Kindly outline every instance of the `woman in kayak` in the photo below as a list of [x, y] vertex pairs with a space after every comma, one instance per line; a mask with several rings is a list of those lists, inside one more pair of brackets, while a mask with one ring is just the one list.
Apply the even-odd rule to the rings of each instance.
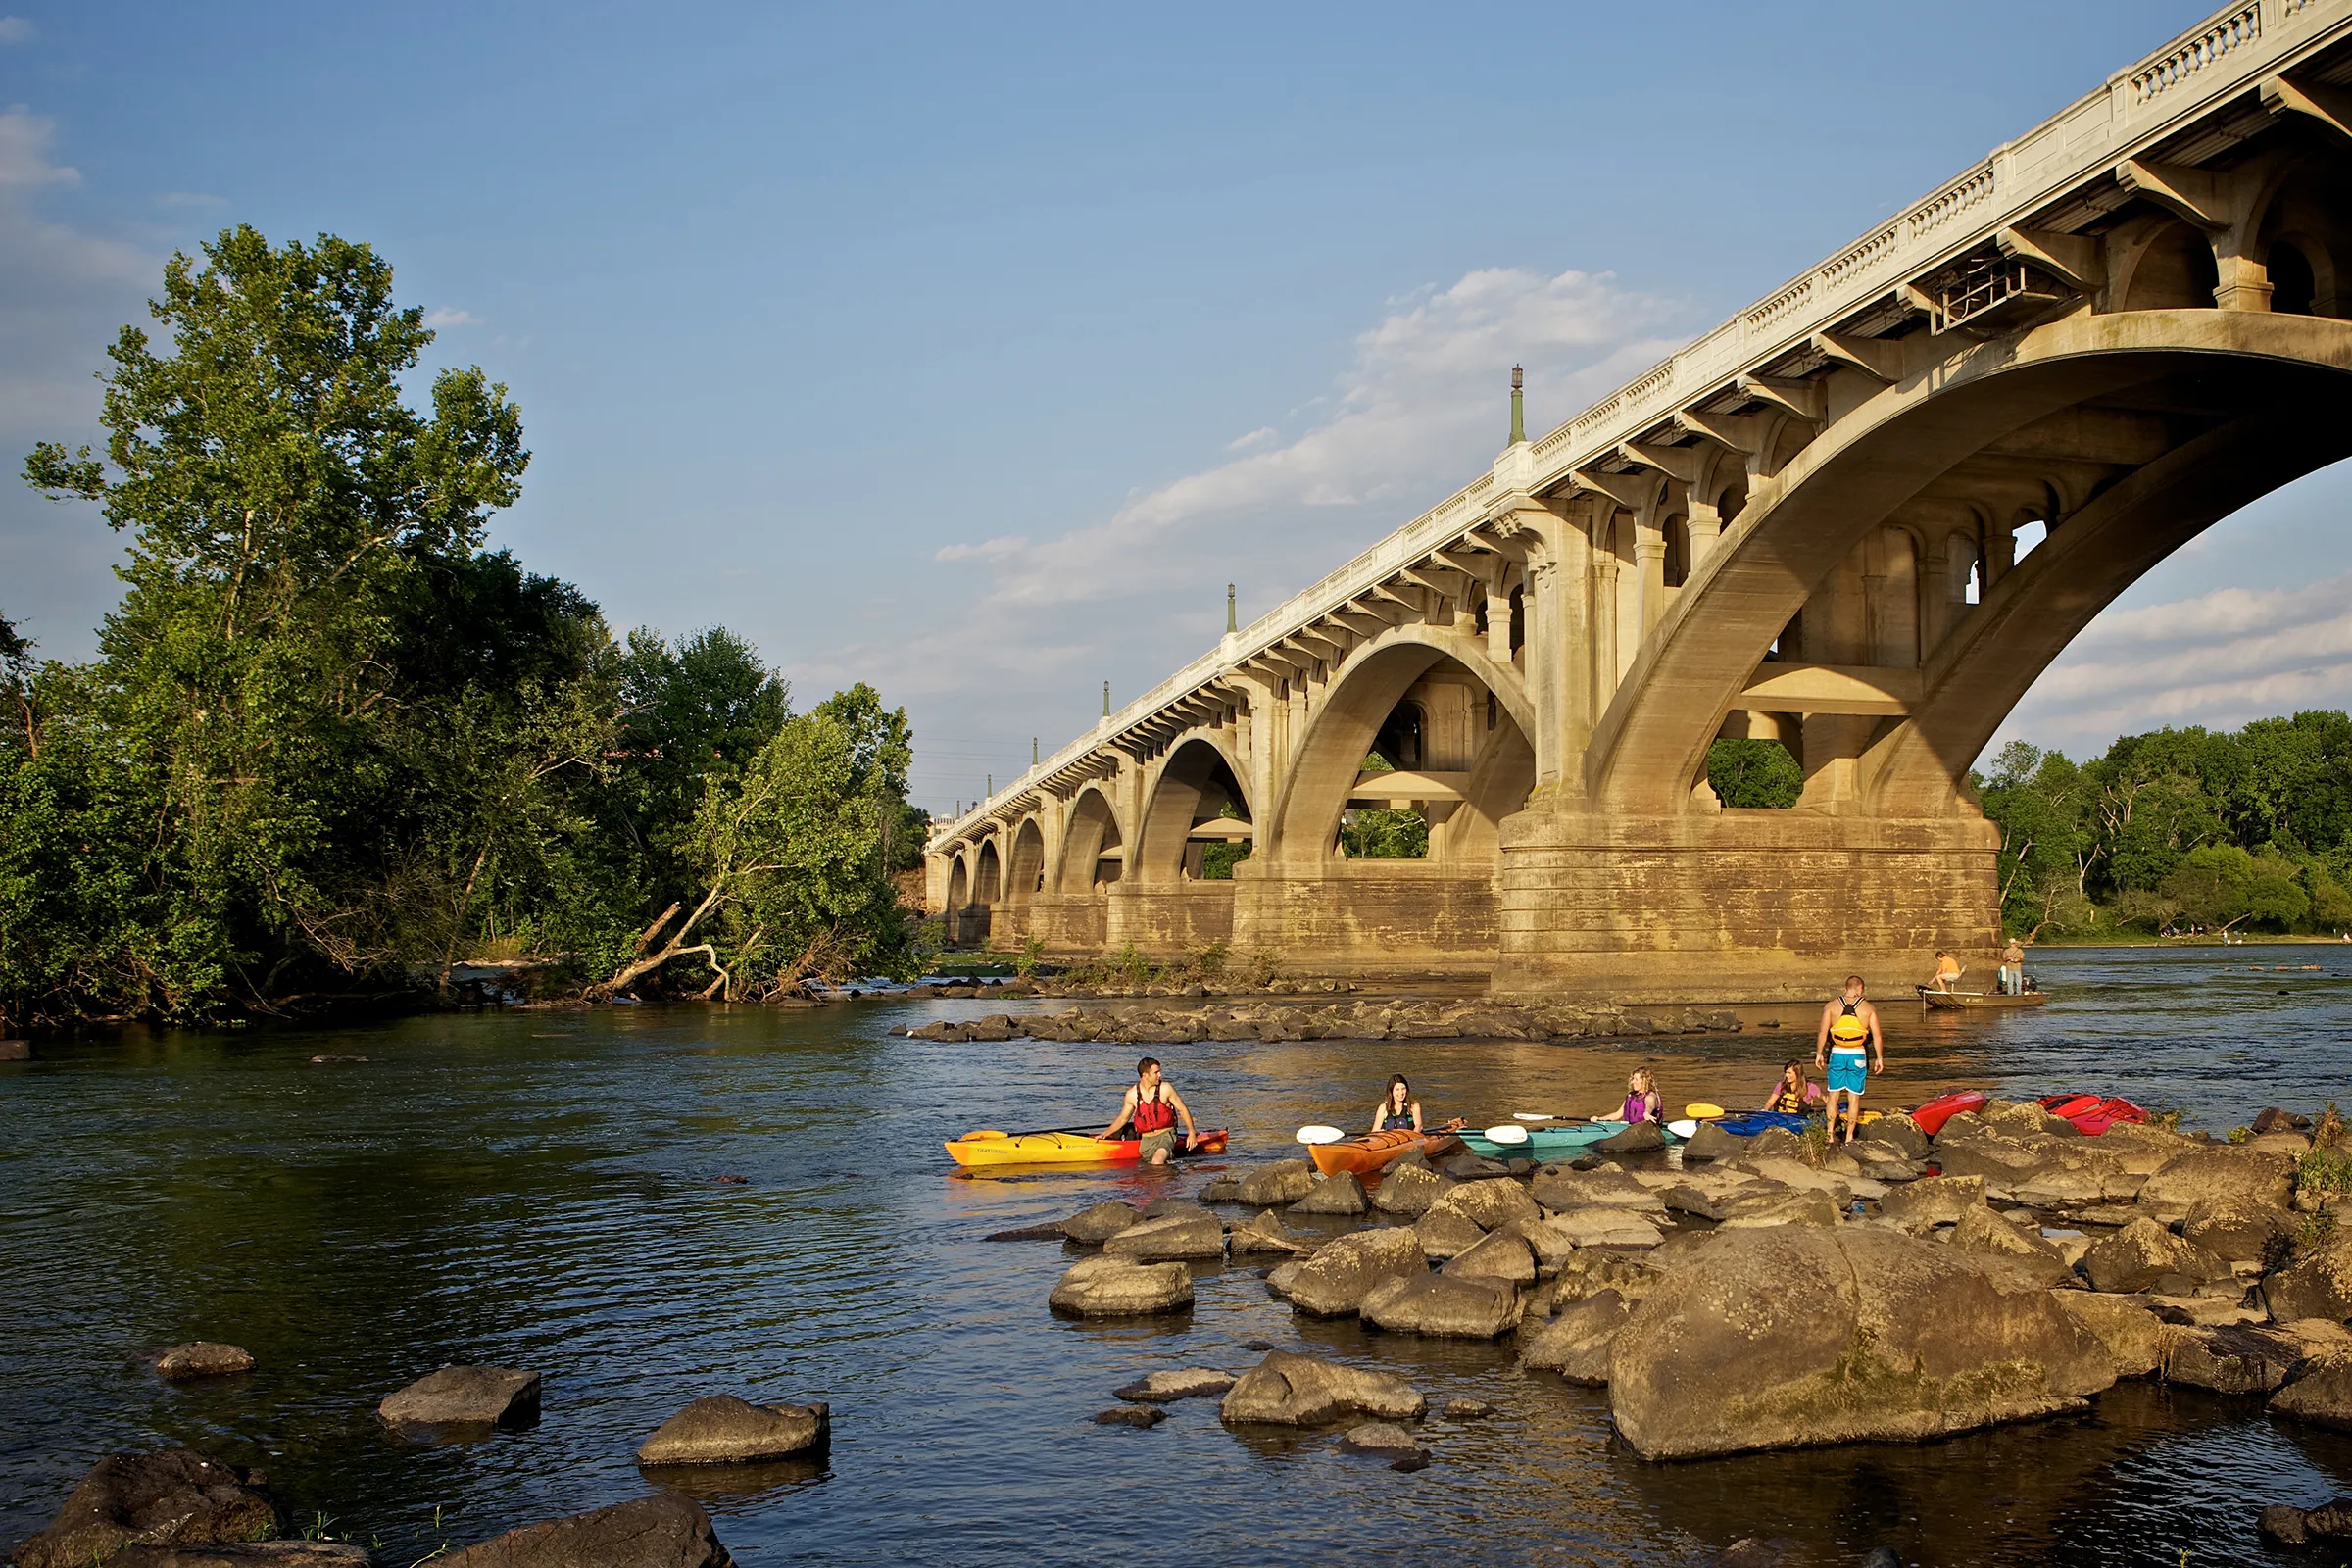
[[1408, 1130], [1418, 1133], [1423, 1130], [1422, 1106], [1413, 1097], [1406, 1077], [1399, 1074], [1392, 1076], [1383, 1100], [1375, 1109], [1370, 1132]]
[[1798, 1062], [1793, 1060], [1787, 1063], [1762, 1108], [1766, 1113], [1802, 1114], [1820, 1100], [1820, 1090], [1810, 1079]]
[[1661, 1120], [1662, 1101], [1649, 1068], [1637, 1069], [1629, 1078], [1628, 1093], [1621, 1108], [1620, 1119], [1630, 1124], [1646, 1121], [1655, 1122]]

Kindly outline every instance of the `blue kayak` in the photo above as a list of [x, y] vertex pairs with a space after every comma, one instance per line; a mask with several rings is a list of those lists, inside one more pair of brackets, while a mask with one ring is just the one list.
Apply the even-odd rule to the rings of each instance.
[[1763, 1111], [1751, 1111], [1713, 1118], [1710, 1124], [1733, 1136], [1749, 1137], [1768, 1129], [1778, 1128], [1800, 1134], [1806, 1127], [1808, 1119], [1806, 1114]]

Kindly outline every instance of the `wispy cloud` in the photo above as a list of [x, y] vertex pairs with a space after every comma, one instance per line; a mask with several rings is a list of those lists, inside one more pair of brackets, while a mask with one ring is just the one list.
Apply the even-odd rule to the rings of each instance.
[[2102, 751], [2116, 735], [2163, 726], [2233, 727], [2255, 717], [2316, 707], [2352, 707], [2352, 573], [2305, 585], [2278, 589], [2225, 588], [2180, 602], [2108, 612], [2095, 621], [2037, 682], [1997, 738], [2021, 737], [2082, 755]]
[[32, 22], [24, 18], [11, 15], [0, 17], [0, 45], [15, 45], [32, 41], [37, 35], [37, 29]]
[[0, 112], [0, 187], [19, 189], [52, 184], [76, 185], [81, 177], [77, 170], [50, 163], [46, 155], [55, 129], [52, 119], [34, 114], [21, 103]]
[[1234, 452], [1250, 452], [1259, 450], [1278, 441], [1281, 433], [1273, 426], [1262, 426], [1240, 437], [1227, 444], [1226, 450]]
[[970, 560], [994, 560], [1016, 555], [1028, 548], [1029, 540], [1025, 535], [1011, 535], [993, 538], [977, 544], [959, 543], [943, 547], [935, 553], [934, 560], [941, 562], [956, 562]]
[[483, 324], [482, 318], [466, 310], [445, 306], [429, 309], [424, 316], [424, 322], [427, 327], [436, 330], [458, 327], [477, 326]]

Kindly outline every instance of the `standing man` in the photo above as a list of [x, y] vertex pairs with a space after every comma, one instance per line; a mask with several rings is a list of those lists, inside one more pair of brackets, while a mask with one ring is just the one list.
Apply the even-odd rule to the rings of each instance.
[[1107, 1140], [1131, 1122], [1140, 1141], [1139, 1161], [1156, 1166], [1168, 1164], [1175, 1151], [1175, 1124], [1180, 1117], [1184, 1127], [1185, 1147], [1188, 1152], [1199, 1146], [1193, 1115], [1172, 1085], [1163, 1080], [1159, 1060], [1147, 1056], [1138, 1063], [1136, 1084], [1127, 1091], [1116, 1118], [1098, 1138]]
[[2000, 990], [2003, 994], [2016, 995], [2024, 992], [2023, 964], [2025, 956], [2022, 944], [2017, 938], [2011, 938], [2003, 952], [2000, 972]]
[[1868, 1071], [1884, 1072], [1883, 1040], [1880, 1017], [1875, 1005], [1864, 999], [1865, 983], [1860, 975], [1847, 976], [1840, 996], [1826, 1003], [1817, 1036], [1816, 1068], [1827, 1068], [1829, 1130], [1832, 1141], [1837, 1143], [1840, 1100], [1844, 1101], [1847, 1122], [1844, 1143], [1851, 1144], [1859, 1123]]

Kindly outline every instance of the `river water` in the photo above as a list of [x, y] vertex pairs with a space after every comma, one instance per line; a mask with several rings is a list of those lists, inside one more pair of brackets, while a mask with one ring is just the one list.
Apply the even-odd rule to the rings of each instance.
[[[1476, 1563], [1689, 1564], [1748, 1534], [1791, 1539], [1811, 1562], [1849, 1563], [1880, 1544], [1920, 1564], [2164, 1564], [2253, 1560], [2255, 1509], [2352, 1490], [2352, 1438], [2272, 1423], [2258, 1402], [2124, 1384], [2088, 1416], [1951, 1440], [1652, 1467], [1612, 1443], [1604, 1395], [1519, 1373], [1510, 1348], [1415, 1340], [1296, 1318], [1247, 1266], [1200, 1266], [1190, 1317], [1102, 1326], [1054, 1319], [1044, 1299], [1068, 1258], [1057, 1243], [984, 1240], [1103, 1199], [1195, 1190], [1208, 1170], [960, 1180], [937, 1145], [961, 1129], [1101, 1122], [1130, 1078], [1132, 1047], [935, 1044], [890, 1036], [890, 1027], [1023, 1004], [890, 1000], [808, 1012], [690, 1006], [425, 1017], [336, 1031], [129, 1033], [0, 1066], [0, 1238], [11, 1322], [0, 1342], [0, 1546], [31, 1535], [103, 1452], [183, 1443], [266, 1471], [291, 1507], [405, 1567], [437, 1547], [643, 1494], [633, 1448], [689, 1398], [715, 1392], [834, 1406], [829, 1463], [712, 1475], [691, 1485], [743, 1562], [1031, 1564], [1169, 1551], [1255, 1563], [1354, 1546]], [[2307, 1109], [2348, 1087], [2352, 950], [2261, 948], [2042, 954], [2050, 1007], [1983, 1019], [1890, 1004], [1885, 1101], [1907, 1102], [1953, 1083], [2023, 1093], [2103, 1088], [2224, 1129], [2270, 1102]], [[1630, 1066], [1652, 1061], [1669, 1100], [1756, 1101], [1784, 1055], [1810, 1045], [1810, 1017], [1789, 1009], [1781, 1029], [1614, 1047], [1508, 1042], [1203, 1044], [1159, 1052], [1204, 1123], [1235, 1129], [1234, 1163], [1286, 1155], [1298, 1124], [1364, 1118], [1389, 1071], [1407, 1071], [1432, 1112], [1494, 1122], [1515, 1109], [1589, 1111], [1613, 1101]], [[1491, 1400], [1493, 1419], [1426, 1426], [1433, 1466], [1409, 1475], [1338, 1452], [1330, 1435], [1235, 1435], [1197, 1399], [1152, 1431], [1091, 1425], [1117, 1386], [1154, 1367], [1250, 1365], [1260, 1341], [1400, 1371], [1432, 1397]], [[536, 1427], [441, 1448], [403, 1445], [371, 1413], [382, 1395], [446, 1362], [537, 1367], [547, 1378]], [[139, 1354], [194, 1337], [235, 1342], [260, 1358], [250, 1376], [176, 1390], [155, 1381]]]

